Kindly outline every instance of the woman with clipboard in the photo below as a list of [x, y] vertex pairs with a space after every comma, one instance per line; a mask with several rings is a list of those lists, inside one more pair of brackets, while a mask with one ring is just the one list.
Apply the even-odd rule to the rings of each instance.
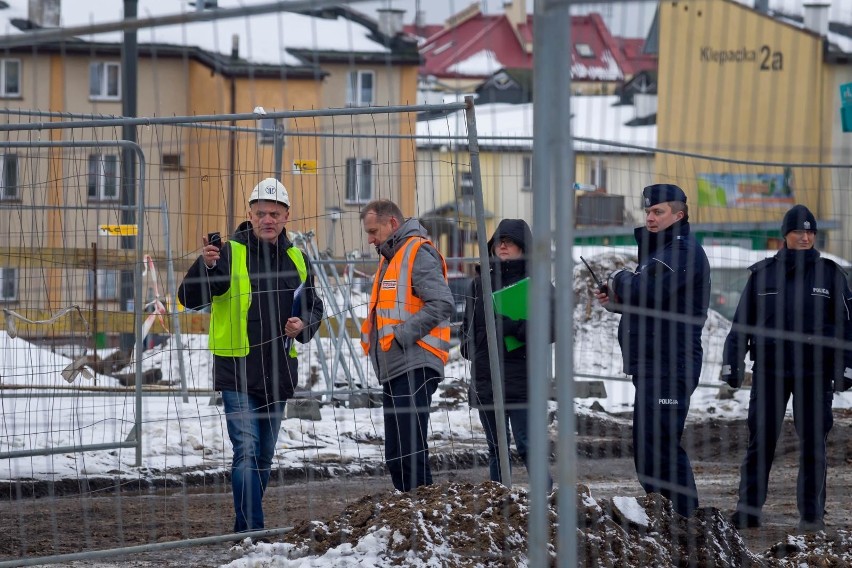
[[[527, 261], [524, 255], [532, 241], [531, 229], [523, 219], [503, 219], [488, 243], [490, 258], [489, 272], [494, 293], [497, 338], [503, 383], [507, 434], [507, 440], [514, 439], [519, 457], [527, 466], [528, 430], [528, 389], [526, 327], [526, 286], [529, 282]], [[498, 453], [497, 431], [485, 323], [485, 309], [482, 291], [481, 267], [477, 266], [477, 275], [473, 281], [467, 300], [461, 335], [461, 354], [472, 363], [469, 397], [471, 407], [478, 409], [488, 445], [490, 477], [491, 481], [501, 482]]]

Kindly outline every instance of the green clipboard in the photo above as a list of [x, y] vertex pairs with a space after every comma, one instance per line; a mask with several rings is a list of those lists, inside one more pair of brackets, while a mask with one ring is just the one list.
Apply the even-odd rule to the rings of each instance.
[[[527, 277], [516, 283], [496, 291], [492, 294], [495, 313], [509, 318], [513, 320], [527, 320], [527, 303], [529, 284], [530, 279]], [[504, 341], [507, 351], [511, 352], [525, 344], [514, 336], [505, 336]]]

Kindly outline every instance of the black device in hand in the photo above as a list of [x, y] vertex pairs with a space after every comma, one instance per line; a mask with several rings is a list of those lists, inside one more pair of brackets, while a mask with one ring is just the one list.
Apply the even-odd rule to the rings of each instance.
[[608, 294], [608, 289], [607, 285], [600, 280], [585, 259], [581, 256], [579, 257], [588, 270], [596, 283], [598, 287], [598, 291], [604, 294]]
[[219, 232], [212, 232], [208, 234], [208, 244], [211, 245], [216, 246], [217, 249], [221, 249], [222, 241], [221, 236]]

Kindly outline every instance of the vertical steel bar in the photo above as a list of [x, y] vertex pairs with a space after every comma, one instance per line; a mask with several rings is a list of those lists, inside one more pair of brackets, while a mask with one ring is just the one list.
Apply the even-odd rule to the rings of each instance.
[[[534, 26], [536, 31], [534, 40], [533, 181], [533, 237], [528, 335], [529, 395], [529, 455], [530, 470], [529, 559], [531, 567], [550, 565], [548, 545], [550, 530], [548, 510], [548, 497], [550, 442], [548, 432], [547, 409], [552, 373], [551, 323], [553, 316], [551, 302], [552, 214], [553, 197], [571, 187], [560, 164], [566, 161], [564, 137], [570, 127], [569, 112], [565, 112], [564, 105], [568, 92], [567, 78], [571, 65], [571, 52], [568, 41], [570, 26], [569, 1], [536, 0], [534, 10]], [[559, 502], [573, 501], [574, 485], [559, 486], [564, 497]], [[572, 287], [560, 282], [560, 306], [571, 294]], [[560, 406], [562, 414], [573, 414], [573, 404], [570, 398], [565, 406]], [[560, 553], [561, 562], [572, 566], [577, 559]], [[568, 220], [559, 217], [557, 224], [564, 224]], [[573, 459], [573, 449], [570, 454], [562, 459]], [[572, 312], [566, 312], [563, 317], [570, 318]], [[560, 519], [570, 524], [572, 519]], [[562, 373], [571, 371], [561, 368]]]
[[[573, 186], [575, 163], [571, 122], [571, 73], [568, 64], [551, 68], [548, 79], [555, 99], [543, 107], [551, 111], [547, 122], [554, 130], [547, 135], [550, 142], [547, 146], [553, 164], [556, 220], [555, 267], [557, 290], [568, 291], [557, 295], [555, 305], [556, 346], [555, 351], [555, 375], [558, 410], [558, 434], [555, 449], [557, 460], [557, 479], [561, 497], [558, 501], [558, 519], [557, 547], [559, 567], [574, 567], [577, 563], [575, 486], [577, 482], [576, 441], [574, 402], [574, 346], [573, 323], [574, 305], [573, 282], [574, 204]], [[569, 5], [570, 0], [555, 5], [546, 15], [550, 25], [545, 30], [543, 41], [563, 61], [571, 61], [572, 29]]]
[[274, 155], [274, 175], [275, 179], [281, 180], [283, 165], [283, 156], [284, 136], [283, 129], [279, 129], [276, 125], [274, 136], [274, 143], [273, 147]]
[[[92, 302], [92, 354], [93, 360], [97, 360], [97, 341], [98, 327], [97, 323], [99, 306], [98, 303], [98, 274], [97, 276], [98, 267], [97, 242], [91, 242], [92, 256], [93, 289]], [[95, 372], [95, 385], [97, 385], [97, 372]]]
[[141, 148], [136, 142], [125, 142], [125, 147], [133, 149], [138, 156], [138, 190], [136, 194], [136, 218], [138, 222], [138, 232], [135, 243], [136, 245], [135, 298], [134, 304], [136, 317], [135, 321], [136, 335], [135, 345], [136, 361], [135, 393], [136, 399], [135, 425], [136, 433], [136, 466], [140, 467], [142, 463], [142, 378], [143, 374], [142, 367], [143, 353], [144, 297], [142, 272], [144, 268], [143, 257], [143, 245], [145, 234], [145, 157]]
[[467, 96], [465, 100], [467, 107], [466, 112], [468, 131], [468, 140], [472, 175], [475, 212], [477, 228], [477, 239], [482, 270], [482, 292], [484, 300], [486, 333], [492, 382], [493, 401], [496, 424], [501, 479], [508, 488], [512, 486], [507, 437], [502, 375], [498, 358], [499, 354], [495, 325], [494, 307], [491, 299], [493, 293], [490, 276], [489, 254], [487, 248], [487, 229], [485, 223], [485, 210], [482, 190], [480, 157], [477, 134], [473, 97]]
[[[136, 117], [138, 94], [137, 78], [138, 74], [138, 51], [137, 30], [128, 28], [123, 34], [120, 74], [122, 113], [125, 117]], [[131, 225], [141, 221], [142, 217], [136, 217], [133, 208], [139, 198], [136, 191], [134, 151], [131, 147], [123, 146], [121, 152], [120, 164], [121, 176], [120, 203], [128, 208], [121, 209], [121, 223]], [[132, 297], [134, 286], [132, 280], [132, 271], [122, 270], [120, 274], [121, 281], [120, 288], [121, 310], [127, 310], [129, 298]], [[123, 0], [124, 19], [127, 21], [136, 20], [138, 12], [138, 0]], [[137, 141], [136, 126], [128, 121], [122, 123], [122, 139], [133, 143]], [[123, 353], [132, 350], [134, 342], [131, 334], [124, 333], [120, 335], [120, 345]], [[133, 249], [138, 236], [121, 236], [121, 249]], [[107, 70], [104, 68], [104, 82], [108, 84]], [[145, 300], [137, 297], [137, 302]]]

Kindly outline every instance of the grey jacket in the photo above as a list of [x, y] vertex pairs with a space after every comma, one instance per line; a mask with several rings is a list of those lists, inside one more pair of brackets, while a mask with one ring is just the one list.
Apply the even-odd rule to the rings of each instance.
[[[444, 364], [438, 357], [419, 346], [416, 342], [438, 325], [447, 323], [455, 308], [453, 297], [442, 272], [440, 254], [430, 245], [422, 245], [416, 254], [412, 272], [413, 293], [424, 302], [423, 308], [394, 328], [395, 339], [389, 351], [382, 351], [378, 344], [377, 328], [374, 320], [369, 338], [371, 363], [381, 384], [417, 368], [431, 368], [443, 375]], [[425, 228], [415, 219], [408, 219], [377, 249], [389, 262], [410, 236], [429, 238]], [[382, 282], [387, 267], [387, 263], [377, 278]], [[367, 316], [375, 319], [375, 312]]]

